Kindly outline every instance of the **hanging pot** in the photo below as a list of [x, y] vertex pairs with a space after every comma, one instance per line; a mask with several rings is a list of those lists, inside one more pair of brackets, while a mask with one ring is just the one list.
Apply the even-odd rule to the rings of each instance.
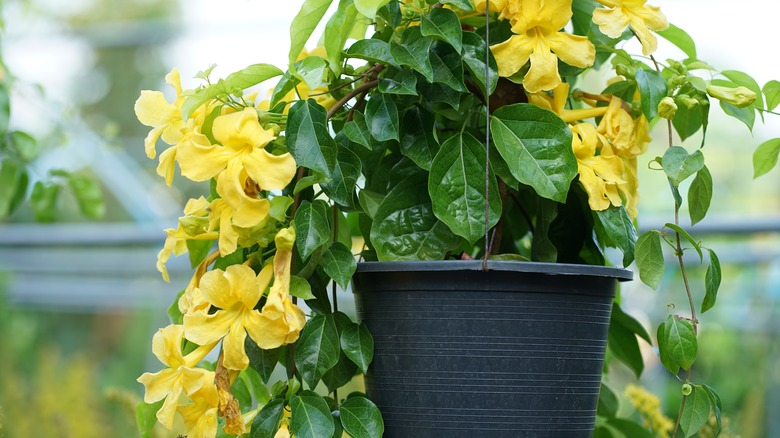
[[482, 271], [482, 261], [432, 261], [428, 262], [368, 262], [359, 264], [353, 285], [359, 318], [370, 328], [375, 344], [375, 355], [366, 377], [366, 392], [383, 413], [386, 437], [589, 437], [593, 431], [612, 303], [619, 281], [631, 280], [632, 272], [622, 269], [596, 266], [500, 261], [489, 261], [489, 271]]

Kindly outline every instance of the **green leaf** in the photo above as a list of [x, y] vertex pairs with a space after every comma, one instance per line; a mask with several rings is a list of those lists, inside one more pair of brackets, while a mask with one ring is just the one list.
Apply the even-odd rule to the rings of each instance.
[[290, 26], [290, 49], [288, 55], [288, 60], [291, 65], [294, 64], [300, 54], [305, 47], [306, 43], [330, 6], [333, 0], [305, 0], [302, 5], [300, 10], [294, 18]]
[[55, 184], [38, 181], [33, 188], [30, 200], [30, 204], [37, 220], [41, 222], [51, 222], [55, 220], [57, 216], [57, 202], [60, 190], [60, 186]]
[[371, 139], [370, 132], [366, 124], [364, 115], [361, 112], [357, 111], [353, 113], [353, 119], [345, 124], [343, 129], [346, 136], [349, 140], [359, 144], [370, 150], [371, 148]]
[[339, 409], [340, 413], [340, 418], [345, 431], [354, 438], [381, 438], [384, 432], [384, 423], [380, 412], [374, 403], [362, 396], [348, 397], [341, 405]]
[[705, 296], [701, 306], [701, 313], [705, 312], [714, 306], [721, 281], [721, 268], [719, 260], [716, 254], [713, 250], [708, 249], [709, 255], [709, 264], [705, 274]]
[[105, 206], [99, 183], [93, 178], [85, 176], [71, 175], [68, 181], [69, 185], [75, 196], [78, 202], [81, 213], [85, 216], [91, 219], [101, 219], [105, 214]]
[[665, 30], [657, 31], [657, 34], [681, 49], [690, 59], [697, 59], [697, 53], [695, 43], [688, 33], [673, 24], [669, 23], [668, 27]]
[[282, 100], [286, 100], [289, 93], [294, 90], [296, 86], [300, 83], [300, 80], [296, 77], [287, 72], [279, 80], [274, 88], [271, 98], [270, 108], [275, 108]]
[[[243, 370], [239, 373], [239, 378], [243, 380], [247, 388], [251, 388], [251, 393], [258, 405], [264, 405], [271, 400], [271, 394], [269, 389], [262, 381], [258, 372], [250, 367]], [[245, 408], [248, 410], [253, 406], [251, 400]]]
[[662, 159], [662, 163], [664, 171], [675, 187], [679, 187], [679, 184], [692, 175], [696, 173], [704, 167], [704, 157], [700, 150], [697, 150], [693, 153], [689, 155], [685, 148], [678, 146], [674, 146], [667, 149]]
[[330, 68], [337, 77], [340, 73], [343, 59], [342, 50], [354, 27], [358, 12], [356, 8], [351, 0], [340, 0], [337, 11], [331, 17], [326, 24], [323, 35], [323, 44], [326, 51]]
[[279, 348], [267, 350], [261, 349], [249, 336], [245, 340], [245, 350], [249, 360], [249, 366], [256, 371], [264, 383], [267, 383], [271, 376], [279, 360], [280, 349]]
[[770, 111], [774, 110], [780, 103], [780, 81], [775, 80], [771, 80], [766, 83], [762, 89], [766, 102], [766, 109]]
[[385, 196], [365, 189], [360, 191], [358, 196], [360, 205], [363, 211], [369, 218], [373, 219], [378, 208]]
[[37, 141], [33, 137], [26, 133], [18, 131], [14, 131], [9, 134], [7, 138], [9, 148], [22, 160], [28, 163], [34, 160], [39, 155], [40, 147]]
[[296, 70], [295, 75], [304, 81], [307, 87], [311, 90], [318, 88], [327, 83], [327, 75], [328, 63], [322, 57], [310, 55], [304, 58], [300, 61], [296, 62]]
[[460, 54], [448, 46], [439, 46], [430, 52], [430, 58], [433, 74], [433, 82], [441, 84], [458, 92], [467, 92], [468, 90], [464, 83], [464, 72], [461, 60]]
[[405, 69], [398, 70], [392, 70], [385, 74], [378, 84], [378, 88], [381, 93], [391, 94], [416, 96], [417, 92], [416, 88], [417, 82], [417, 77], [412, 71]]
[[409, 158], [422, 169], [430, 171], [433, 160], [439, 150], [439, 144], [434, 134], [434, 130], [435, 118], [433, 114], [417, 106], [413, 106], [405, 111], [401, 122], [400, 150], [402, 154]]
[[617, 437], [624, 438], [656, 438], [657, 436], [649, 431], [640, 424], [634, 421], [620, 418], [610, 418], [606, 424], [610, 428], [612, 433], [618, 433]]
[[431, 38], [422, 36], [419, 26], [414, 26], [406, 29], [403, 34], [400, 44], [393, 41], [390, 44], [390, 52], [396, 63], [410, 68], [420, 73], [426, 78], [428, 82], [433, 82], [433, 71], [429, 55], [431, 46], [433, 41]]
[[190, 264], [192, 269], [194, 269], [203, 261], [210, 251], [214, 241], [212, 240], [187, 240], [186, 242]]
[[183, 320], [183, 315], [178, 306], [178, 303], [181, 297], [184, 293], [186, 289], [181, 289], [172, 303], [167, 310], [167, 314], [172, 324], [182, 324]]
[[337, 150], [335, 142], [330, 136], [327, 124], [327, 111], [312, 99], [305, 101], [298, 101], [290, 108], [288, 118], [286, 130], [286, 141], [290, 153], [296, 161], [297, 165], [308, 168], [329, 177], [337, 159]]
[[621, 250], [623, 254], [623, 266], [626, 267], [632, 263], [634, 259], [634, 249], [637, 238], [636, 227], [624, 206], [619, 207], [611, 206], [607, 209], [593, 212], [597, 225], [595, 229], [600, 241], [607, 246], [617, 248]]
[[715, 435], [718, 436], [722, 429], [722, 418], [721, 414], [722, 410], [722, 405], [721, 400], [719, 396], [715, 390], [711, 387], [707, 385], [701, 385], [700, 389], [705, 391], [710, 399], [710, 406], [714, 412], [714, 414], [717, 424], [717, 428], [715, 431]]
[[202, 105], [220, 95], [228, 94], [251, 87], [271, 78], [283, 75], [283, 72], [278, 68], [269, 64], [254, 64], [244, 69], [230, 74], [224, 79], [219, 80], [217, 83], [197, 90], [187, 97], [181, 107], [182, 120], [186, 120], [190, 117], [192, 113]]
[[775, 138], [764, 142], [755, 150], [753, 157], [754, 179], [767, 173], [773, 169], [776, 165], [778, 160], [778, 154], [780, 154], [780, 138]]
[[135, 413], [136, 423], [137, 427], [143, 438], [148, 438], [152, 436], [152, 430], [157, 422], [156, 413], [162, 406], [165, 400], [161, 400], [152, 404], [148, 404], [142, 401], [137, 405]]
[[460, 54], [462, 47], [463, 31], [458, 17], [455, 12], [449, 9], [441, 8], [433, 8], [428, 15], [422, 15], [421, 20], [420, 28], [422, 36], [433, 37], [449, 44]]
[[689, 110], [685, 105], [678, 105], [678, 108], [672, 121], [674, 127], [681, 139], [683, 141], [695, 134], [703, 125], [704, 120], [707, 116], [709, 106], [705, 107], [701, 105]]
[[734, 70], [727, 70], [720, 73], [736, 84], [748, 88], [756, 94], [756, 101], [748, 108], [755, 108], [764, 109], [764, 102], [761, 88], [757, 82], [749, 75], [743, 72]]
[[397, 108], [395, 102], [387, 95], [379, 93], [375, 93], [369, 98], [365, 111], [365, 116], [366, 124], [372, 137], [378, 141], [399, 140], [399, 117]]
[[28, 178], [27, 173], [24, 167], [11, 159], [5, 159], [0, 166], [0, 218], [3, 218], [12, 213], [23, 198], [26, 193], [28, 182]]
[[485, 236], [485, 203], [489, 204], [489, 229], [496, 225], [501, 215], [501, 202], [495, 177], [492, 171], [489, 171], [490, 191], [486, 201], [485, 186], [485, 146], [468, 132], [454, 136], [445, 141], [432, 163], [428, 183], [428, 191], [432, 200], [433, 213], [456, 234], [468, 240], [470, 244]]
[[358, 324], [350, 324], [341, 334], [340, 343], [342, 350], [349, 359], [359, 367], [363, 374], [367, 373], [368, 367], [373, 359], [374, 351], [374, 342], [368, 327], [363, 323]]
[[691, 394], [687, 396], [680, 419], [680, 426], [684, 434], [685, 438], [689, 437], [697, 433], [708, 421], [710, 412], [710, 399], [706, 390], [697, 385], [693, 385]]
[[325, 273], [339, 285], [344, 290], [346, 290], [352, 277], [356, 270], [357, 266], [355, 259], [350, 249], [340, 242], [335, 242], [323, 254], [321, 264]]
[[534, 261], [554, 263], [558, 261], [558, 249], [551, 240], [550, 229], [558, 214], [558, 203], [545, 199], [539, 199], [537, 209], [536, 218], [533, 231], [533, 239], [531, 251], [531, 257]]
[[304, 200], [300, 205], [293, 220], [296, 231], [296, 241], [299, 253], [301, 256], [302, 260], [306, 260], [317, 248], [329, 242], [331, 237], [327, 210], [327, 206], [323, 200], [317, 200], [311, 202]]
[[294, 396], [290, 399], [291, 415], [291, 432], [297, 438], [316, 438], [331, 437], [335, 430], [335, 426], [333, 417], [327, 403], [323, 397], [311, 391], [303, 391], [300, 396]]
[[361, 175], [362, 164], [358, 156], [353, 152], [346, 148], [340, 148], [338, 152], [338, 158], [332, 171], [330, 180], [321, 184], [322, 191], [334, 202], [349, 209], [355, 205], [355, 193], [357, 182]]
[[513, 176], [521, 183], [532, 186], [538, 195], [559, 202], [565, 202], [571, 182], [577, 174], [577, 162], [571, 147], [572, 135], [566, 123], [551, 112], [529, 104], [515, 104], [498, 108], [493, 114], [490, 127], [496, 147], [508, 165]]
[[473, 11], [474, 9], [473, 5], [467, 0], [442, 0], [438, 3], [444, 4], [448, 4], [453, 6], [464, 11]]
[[295, 364], [303, 379], [308, 385], [310, 389], [314, 389], [324, 373], [337, 364], [339, 356], [339, 337], [333, 315], [320, 315], [313, 316], [306, 324], [295, 346]]
[[658, 114], [658, 105], [663, 98], [667, 96], [667, 91], [666, 82], [661, 73], [653, 70], [646, 70], [641, 68], [637, 70], [635, 77], [640, 93], [640, 100], [643, 114], [650, 120], [654, 119]]
[[[342, 350], [339, 355], [339, 360], [336, 365], [323, 375], [322, 380], [325, 384], [330, 392], [343, 386], [350, 382], [357, 373], [358, 367], [346, 356]], [[342, 312], [338, 311], [333, 313], [334, 320], [338, 331], [341, 337], [345, 329], [353, 324], [350, 318]], [[336, 422], [338, 427], [340, 423]]]
[[391, 47], [387, 42], [377, 39], [362, 39], [357, 41], [346, 50], [347, 57], [361, 59], [374, 63], [378, 63], [393, 66], [397, 66], [396, 62], [391, 53]]
[[608, 347], [615, 357], [629, 367], [634, 373], [637, 378], [639, 378], [644, 368], [644, 361], [641, 354], [637, 338], [638, 335], [651, 344], [649, 335], [645, 329], [632, 317], [624, 313], [617, 302], [614, 301], [608, 335]]
[[[483, 96], [491, 94], [495, 91], [498, 80], [498, 72], [496, 63], [492, 53], [486, 53], [487, 47], [485, 40], [479, 35], [473, 32], [464, 32], [463, 37], [462, 63], [469, 72], [481, 91]], [[488, 67], [489, 71], [486, 78], [486, 64], [485, 65], [486, 54], [488, 57]], [[486, 80], [488, 80], [487, 87], [489, 93], [485, 93], [486, 87]]]
[[354, 0], [355, 6], [361, 14], [368, 18], [372, 20], [375, 19], [377, 11], [378, 11], [385, 5], [390, 2], [388, 0]]
[[0, 136], [4, 136], [8, 129], [10, 117], [10, 99], [7, 88], [5, 84], [0, 84]]
[[216, 260], [213, 265], [214, 269], [218, 269], [225, 270], [229, 266], [244, 263], [243, 248], [237, 248], [233, 253], [223, 256], [219, 256]]
[[281, 398], [277, 398], [270, 401], [262, 408], [253, 421], [251, 427], [250, 438], [273, 438], [278, 430], [284, 415], [285, 399]]
[[699, 222], [705, 217], [710, 205], [712, 197], [712, 186], [713, 184], [711, 175], [705, 164], [697, 173], [696, 176], [692, 182], [688, 192], [688, 200], [689, 212], [692, 226]]
[[641, 280], [653, 289], [657, 289], [663, 276], [665, 267], [659, 233], [655, 230], [651, 230], [644, 233], [637, 239], [634, 253]]
[[328, 181], [327, 177], [319, 173], [315, 172], [313, 175], [309, 175], [299, 179], [296, 181], [293, 191], [293, 195], [296, 195], [302, 191], [307, 189], [315, 185], [319, 184], [323, 184]]
[[661, 361], [665, 368], [676, 375], [680, 368], [686, 370], [690, 369], [696, 358], [698, 347], [696, 336], [693, 330], [693, 326], [689, 321], [680, 318], [673, 315], [669, 315], [666, 321], [659, 326], [658, 333], [658, 342]]
[[421, 189], [427, 185], [426, 175], [417, 174], [405, 179], [389, 192], [376, 211], [370, 233], [370, 238], [380, 261], [403, 260], [432, 260], [443, 259], [446, 253], [459, 245], [460, 241], [445, 224], [436, 218], [427, 190]]
[[751, 107], [739, 108], [724, 101], [720, 101], [719, 103], [723, 111], [728, 115], [733, 117], [742, 122], [752, 131], [755, 121], [755, 110]]
[[673, 230], [688, 241], [694, 248], [700, 256], [700, 262], [703, 261], [703, 254], [701, 248], [700, 243], [695, 240], [687, 231], [680, 227], [674, 224], [670, 223], [666, 223], [665, 227]]
[[305, 300], [315, 299], [316, 298], [312, 292], [311, 286], [307, 280], [298, 276], [292, 275], [290, 279], [290, 294], [295, 297]]
[[286, 196], [274, 196], [270, 201], [270, 205], [269, 216], [278, 221], [282, 222], [286, 221], [287, 217], [287, 211], [294, 202], [293, 198]]
[[616, 416], [619, 408], [619, 400], [617, 396], [607, 385], [602, 382], [600, 388], [597, 409], [597, 415], [602, 417], [613, 418]]

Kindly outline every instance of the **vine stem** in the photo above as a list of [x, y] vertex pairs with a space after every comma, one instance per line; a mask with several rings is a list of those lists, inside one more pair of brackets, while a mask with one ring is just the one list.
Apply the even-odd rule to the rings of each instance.
[[378, 85], [379, 81], [376, 79], [365, 83], [356, 88], [351, 91], [341, 99], [328, 111], [327, 118], [329, 119], [340, 109], [348, 102], [355, 97], [365, 92]]

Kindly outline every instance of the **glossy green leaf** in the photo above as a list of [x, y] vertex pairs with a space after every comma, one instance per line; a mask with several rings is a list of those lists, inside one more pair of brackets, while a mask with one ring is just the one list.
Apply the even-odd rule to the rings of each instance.
[[680, 418], [680, 426], [684, 434], [685, 438], [689, 437], [697, 433], [708, 421], [710, 413], [710, 399], [706, 391], [697, 385], [693, 385], [691, 394], [687, 396]]
[[284, 415], [285, 399], [281, 398], [277, 398], [270, 401], [264, 406], [253, 420], [250, 433], [250, 438], [273, 438], [278, 430]]
[[293, 222], [296, 230], [296, 239], [297, 247], [302, 259], [305, 260], [319, 247], [329, 242], [331, 238], [327, 207], [324, 201], [318, 200], [311, 202], [304, 200], [300, 204]]
[[308, 168], [328, 177], [335, 164], [337, 153], [335, 142], [330, 136], [327, 124], [327, 111], [312, 99], [305, 101], [298, 101], [290, 108], [288, 118], [286, 130], [286, 140], [289, 151], [298, 165]]
[[770, 111], [774, 110], [780, 103], [780, 81], [775, 80], [771, 80], [766, 83], [762, 89], [764, 96], [766, 104], [766, 109]]
[[657, 32], [657, 34], [681, 49], [690, 59], [697, 59], [697, 53], [695, 43], [688, 33], [673, 24], [669, 23], [669, 26], [665, 29]]
[[624, 206], [619, 207], [611, 206], [609, 208], [601, 211], [594, 211], [594, 216], [598, 225], [594, 227], [600, 242], [607, 246], [617, 248], [621, 250], [623, 254], [623, 266], [626, 267], [632, 263], [634, 259], [634, 251], [637, 238], [636, 227]]
[[[456, 234], [466, 239], [472, 244], [485, 235], [485, 206], [486, 202], [485, 183], [485, 146], [470, 134], [467, 132], [451, 137], [443, 143], [431, 166], [428, 182], [428, 189], [432, 202], [434, 214]], [[496, 225], [501, 215], [501, 202], [495, 177], [491, 169], [489, 173], [490, 189], [488, 198], [489, 212], [489, 229]]]
[[375, 248], [378, 258], [383, 261], [400, 260], [433, 260], [442, 259], [446, 253], [459, 245], [460, 239], [452, 233], [447, 226], [434, 215], [430, 197], [424, 188], [427, 184], [426, 175], [414, 175], [399, 183], [383, 200], [376, 212], [370, 233], [370, 239]]
[[295, 346], [295, 366], [310, 389], [314, 389], [324, 373], [337, 364], [339, 356], [339, 337], [333, 316], [320, 314], [311, 318], [305, 325]]
[[767, 173], [773, 169], [776, 166], [780, 152], [780, 138], [774, 138], [760, 144], [753, 154], [753, 159], [752, 157], [754, 172], [754, 179]]
[[310, 90], [313, 90], [327, 84], [328, 64], [326, 60], [318, 56], [308, 56], [297, 62], [296, 61], [295, 75], [303, 81]]
[[402, 35], [401, 44], [391, 41], [390, 46], [390, 52], [395, 61], [400, 65], [408, 67], [423, 75], [429, 82], [433, 82], [433, 70], [429, 56], [431, 47], [433, 41], [431, 38], [422, 36], [419, 26], [414, 26], [406, 29]]
[[357, 111], [353, 113], [353, 119], [350, 121], [345, 123], [343, 131], [348, 139], [353, 142], [361, 145], [370, 150], [372, 148], [371, 143], [371, 135], [366, 123], [364, 115], [361, 112]]
[[93, 219], [101, 219], [105, 214], [105, 206], [101, 189], [99, 184], [96, 179], [86, 176], [76, 175], [72, 175], [67, 181], [77, 200], [81, 213], [88, 218]]
[[705, 295], [701, 307], [701, 313], [705, 312], [714, 306], [721, 281], [721, 268], [719, 260], [715, 252], [710, 249], [709, 251], [709, 263], [705, 275]]
[[181, 107], [181, 111], [182, 119], [186, 120], [190, 117], [192, 113], [202, 105], [220, 95], [228, 94], [251, 87], [274, 77], [283, 75], [283, 71], [273, 65], [267, 64], [254, 64], [242, 70], [229, 74], [225, 79], [221, 79], [216, 83], [203, 88], [198, 89], [186, 98]]
[[290, 399], [291, 415], [291, 432], [297, 438], [318, 438], [331, 437], [335, 430], [334, 420], [327, 403], [323, 397], [311, 391], [305, 391], [299, 396], [294, 396]]
[[690, 243], [697, 252], [700, 257], [700, 261], [703, 261], [703, 254], [701, 248], [700, 243], [693, 238], [686, 230], [674, 224], [670, 223], [666, 223], [664, 228], [669, 228], [673, 230]]
[[559, 202], [565, 202], [571, 182], [577, 174], [577, 162], [571, 148], [572, 135], [566, 123], [551, 112], [529, 104], [515, 104], [500, 108], [495, 111], [491, 120], [491, 130], [496, 147], [506, 162], [513, 176], [522, 183], [533, 187], [538, 195]]
[[764, 109], [764, 101], [761, 87], [759, 85], [751, 76], [743, 72], [735, 70], [727, 70], [720, 73], [739, 86], [743, 86], [753, 91], [756, 95], [756, 101], [750, 106], [753, 108], [757, 108]]
[[288, 59], [290, 64], [296, 63], [295, 62], [307, 43], [313, 32], [327, 11], [333, 0], [304, 0], [303, 4], [291, 23], [290, 28], [290, 48], [288, 54]]
[[373, 219], [378, 208], [385, 196], [368, 190], [361, 190], [358, 196], [360, 205], [363, 211], [369, 218]]
[[384, 423], [380, 412], [374, 403], [362, 396], [354, 396], [346, 399], [339, 408], [341, 421], [345, 431], [353, 438], [381, 438], [384, 432]]
[[278, 81], [273, 90], [271, 98], [270, 108], [274, 108], [283, 100], [287, 101], [287, 95], [300, 83], [299, 79], [288, 72], [286, 72]]
[[703, 122], [707, 114], [709, 107], [698, 106], [692, 109], [688, 109], [685, 105], [678, 105], [678, 108], [672, 121], [675, 129], [683, 142], [694, 134], [703, 126]]
[[619, 408], [619, 400], [617, 396], [607, 385], [602, 382], [600, 388], [597, 409], [597, 415], [602, 417], [611, 418], [615, 417]]
[[391, 0], [354, 0], [355, 6], [361, 14], [368, 18], [373, 20], [376, 16], [377, 12], [385, 5]]
[[659, 326], [658, 333], [658, 344], [661, 361], [665, 368], [673, 374], [677, 374], [680, 368], [686, 370], [690, 369], [696, 358], [698, 347], [697, 339], [690, 322], [670, 314], [664, 323]]
[[350, 249], [345, 246], [342, 243], [338, 242], [332, 244], [323, 254], [321, 264], [325, 273], [339, 285], [344, 290], [346, 290], [353, 275], [356, 270], [357, 266], [355, 259]]
[[460, 21], [455, 12], [449, 9], [441, 8], [433, 8], [428, 15], [422, 15], [420, 27], [422, 36], [433, 37], [449, 44], [460, 54], [462, 47], [463, 32]]
[[696, 176], [692, 182], [688, 192], [688, 200], [689, 212], [692, 226], [699, 222], [705, 217], [710, 205], [712, 197], [712, 190], [713, 186], [712, 177], [706, 165], [697, 172]]
[[346, 52], [347, 56], [351, 58], [363, 59], [370, 62], [384, 64], [393, 66], [397, 66], [396, 62], [391, 53], [390, 45], [386, 42], [378, 39], [362, 39], [357, 41], [348, 48]]
[[662, 249], [661, 247], [660, 236], [656, 230], [651, 230], [640, 235], [636, 242], [634, 254], [640, 277], [643, 282], [655, 290], [657, 289], [663, 276], [665, 267]]
[[358, 180], [361, 175], [362, 164], [358, 156], [353, 152], [346, 148], [340, 148], [338, 152], [338, 158], [335, 163], [330, 180], [321, 184], [322, 190], [332, 201], [345, 208], [352, 208], [355, 204], [355, 193]]
[[451, 5], [455, 7], [464, 11], [470, 11], [474, 10], [473, 5], [467, 0], [443, 0], [438, 3]]
[[679, 184], [692, 175], [696, 173], [704, 167], [704, 157], [701, 151], [697, 150], [690, 155], [685, 148], [678, 146], [674, 146], [667, 149], [663, 156], [662, 163], [664, 171], [675, 186], [679, 187]]
[[287, 216], [287, 212], [289, 208], [294, 202], [293, 198], [286, 196], [274, 196], [270, 201], [270, 205], [269, 216], [278, 221], [282, 222], [286, 221]]
[[262, 349], [248, 336], [245, 341], [245, 350], [249, 360], [249, 366], [256, 371], [264, 383], [267, 383], [279, 360], [279, 348], [267, 350]]
[[430, 58], [433, 74], [433, 82], [444, 85], [458, 92], [467, 92], [468, 90], [464, 83], [464, 72], [460, 54], [448, 46], [439, 46], [437, 49], [430, 52]]
[[5, 135], [8, 129], [10, 117], [10, 99], [7, 88], [4, 84], [0, 84], [0, 136]]
[[374, 352], [374, 342], [370, 332], [364, 323], [358, 324], [351, 324], [341, 333], [340, 344], [343, 351], [351, 361], [357, 365], [361, 371], [365, 374], [373, 358]]
[[[325, 384], [330, 392], [343, 386], [351, 381], [358, 371], [358, 367], [346, 356], [342, 350], [339, 355], [339, 359], [336, 365], [323, 375], [322, 380]], [[340, 336], [342, 335], [345, 329], [353, 324], [350, 318], [342, 312], [339, 311], [332, 313]], [[337, 429], [340, 424], [337, 420]]]
[[148, 404], [142, 401], [136, 406], [135, 415], [137, 427], [143, 438], [148, 438], [152, 436], [152, 431], [157, 422], [156, 413], [162, 406], [165, 400], [164, 399], [152, 404]]
[[667, 91], [666, 82], [661, 73], [653, 70], [646, 70], [641, 68], [637, 70], [635, 77], [640, 93], [640, 101], [643, 114], [650, 120], [654, 119], [658, 114], [658, 105], [663, 98], [667, 96]]
[[721, 431], [722, 429], [722, 403], [720, 398], [716, 391], [711, 387], [707, 385], [701, 385], [700, 389], [705, 391], [710, 399], [710, 406], [714, 414], [716, 421], [717, 427], [715, 430], [716, 437]]
[[378, 88], [381, 93], [417, 96], [417, 77], [412, 71], [405, 69], [389, 71], [380, 81], [378, 85]]
[[51, 222], [55, 220], [57, 216], [57, 203], [60, 191], [60, 186], [55, 184], [38, 181], [33, 188], [30, 199], [30, 204], [37, 220], [41, 222]]
[[[271, 395], [270, 390], [263, 382], [258, 372], [250, 367], [243, 370], [239, 373], [239, 378], [243, 380], [246, 386], [251, 389], [251, 394], [255, 401], [260, 405], [264, 405], [271, 400]], [[251, 399], [249, 404], [244, 408], [248, 410], [252, 408], [252, 403]]]
[[645, 329], [635, 319], [623, 312], [618, 303], [614, 302], [609, 328], [608, 337], [608, 347], [614, 356], [630, 368], [634, 373], [637, 378], [639, 378], [644, 368], [644, 361], [640, 350], [637, 336], [641, 337], [651, 344], [649, 335]]
[[739, 108], [723, 101], [720, 101], [719, 103], [723, 111], [728, 115], [735, 118], [743, 123], [752, 131], [754, 126], [755, 120], [755, 110], [751, 107]]
[[343, 59], [341, 50], [349, 37], [357, 19], [358, 12], [352, 0], [340, 0], [337, 11], [333, 14], [326, 24], [323, 35], [323, 45], [326, 51], [329, 66], [336, 76], [340, 75]]
[[321, 174], [315, 172], [313, 175], [309, 175], [299, 179], [296, 181], [293, 191], [293, 195], [296, 195], [302, 191], [312, 187], [318, 184], [322, 184], [328, 181], [328, 178]]
[[35, 138], [26, 133], [18, 131], [9, 133], [7, 138], [8, 146], [22, 161], [29, 163], [39, 156], [40, 146]]
[[[498, 80], [498, 74], [497, 65], [491, 51], [489, 54], [486, 53], [487, 47], [485, 40], [480, 36], [473, 32], [464, 32], [463, 37], [463, 41], [462, 62], [468, 72], [469, 72], [484, 96], [486, 88], [490, 91], [486, 94], [492, 94], [496, 88]], [[486, 78], [486, 64], [485, 63], [486, 55], [488, 55], [488, 65], [489, 71]], [[488, 81], [486, 86], [486, 79]]]
[[434, 130], [435, 118], [433, 114], [417, 106], [413, 106], [404, 112], [401, 125], [400, 148], [401, 153], [409, 158], [422, 169], [427, 170], [431, 170], [431, 164], [439, 149], [439, 144], [434, 134]]
[[366, 105], [365, 114], [365, 121], [371, 136], [378, 141], [399, 140], [399, 116], [396, 104], [388, 95], [378, 93], [374, 93]]
[[311, 286], [307, 280], [298, 276], [292, 275], [290, 278], [290, 293], [291, 295], [300, 299], [307, 300], [314, 299], [315, 297], [312, 292]]

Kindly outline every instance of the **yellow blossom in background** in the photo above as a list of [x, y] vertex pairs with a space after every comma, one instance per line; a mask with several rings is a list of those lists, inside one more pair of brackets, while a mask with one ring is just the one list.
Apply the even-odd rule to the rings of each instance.
[[180, 406], [178, 410], [184, 421], [188, 438], [213, 438], [216, 436], [218, 423], [218, 404], [219, 400], [216, 386], [212, 385], [204, 387], [189, 396], [193, 403], [184, 406]]
[[597, 149], [600, 143], [600, 137], [594, 126], [588, 123], [581, 123], [570, 127], [573, 133], [572, 148], [578, 162], [579, 180], [588, 195], [589, 207], [595, 211], [601, 211], [607, 209], [610, 205], [621, 206], [622, 202], [620, 194], [620, 187], [625, 183], [622, 179], [623, 170], [623, 164], [621, 159], [603, 148], [597, 156]]
[[185, 124], [182, 119], [180, 109], [184, 100], [179, 71], [175, 68], [165, 76], [165, 82], [174, 87], [176, 93], [176, 97], [173, 103], [169, 103], [165, 98], [162, 92], [158, 91], [143, 90], [134, 107], [135, 115], [141, 123], [153, 128], [144, 140], [146, 154], [150, 158], [155, 158], [156, 154], [155, 144], [159, 138], [170, 145], [174, 145], [180, 141]]
[[175, 168], [175, 163], [177, 159], [177, 153], [181, 148], [192, 147], [191, 144], [195, 144], [202, 147], [209, 147], [211, 144], [207, 137], [199, 132], [199, 128], [195, 127], [192, 129], [184, 129], [182, 135], [181, 140], [175, 145], [168, 148], [160, 154], [159, 161], [156, 171], [158, 175], [162, 176], [165, 180], [167, 185], [171, 186], [174, 178]]
[[669, 436], [674, 428], [674, 422], [663, 414], [658, 397], [639, 386], [630, 383], [626, 388], [625, 393], [631, 403], [642, 417], [646, 427], [650, 427], [657, 436], [665, 437]]
[[651, 31], [658, 31], [666, 29], [669, 25], [665, 15], [661, 12], [659, 7], [646, 5], [646, 0], [596, 0], [608, 8], [595, 8], [593, 15], [593, 22], [598, 25], [601, 32], [612, 38], [619, 38], [629, 25], [642, 44], [643, 54], [648, 56], [654, 52], [657, 46], [657, 40]]
[[194, 368], [213, 348], [215, 343], [201, 343], [197, 349], [186, 356], [182, 356], [182, 343], [184, 336], [184, 328], [180, 325], [170, 325], [156, 332], [153, 338], [152, 350], [154, 354], [161, 362], [169, 367], [157, 373], [145, 373], [136, 380], [144, 385], [145, 389], [144, 401], [149, 404], [165, 399], [164, 403], [157, 413], [157, 418], [159, 422], [168, 428], [172, 428], [175, 413], [181, 397], [192, 394], [207, 386], [214, 386], [214, 372], [199, 368]]
[[488, 3], [490, 12], [502, 12], [504, 9], [508, 0], [472, 0], [472, 4], [477, 11], [484, 13], [485, 11], [485, 4]]
[[595, 48], [586, 37], [574, 35], [560, 31], [569, 21], [572, 15], [572, 0], [508, 0], [503, 15], [510, 20], [514, 34], [506, 41], [490, 47], [498, 65], [499, 75], [503, 77], [511, 76], [516, 73], [530, 60], [530, 67], [523, 80], [523, 86], [529, 92], [533, 93], [544, 90], [551, 90], [562, 82], [558, 70], [558, 59], [570, 65], [583, 68], [591, 66], [595, 58]]
[[166, 264], [172, 255], [181, 255], [188, 251], [187, 246], [187, 240], [216, 240], [220, 235], [208, 227], [208, 212], [209, 202], [202, 196], [197, 199], [190, 199], [185, 206], [184, 211], [185, 216], [179, 218], [179, 226], [175, 229], [172, 228], [164, 230], [167, 236], [163, 247], [157, 256], [157, 268], [166, 282], [170, 281], [167, 269]]

